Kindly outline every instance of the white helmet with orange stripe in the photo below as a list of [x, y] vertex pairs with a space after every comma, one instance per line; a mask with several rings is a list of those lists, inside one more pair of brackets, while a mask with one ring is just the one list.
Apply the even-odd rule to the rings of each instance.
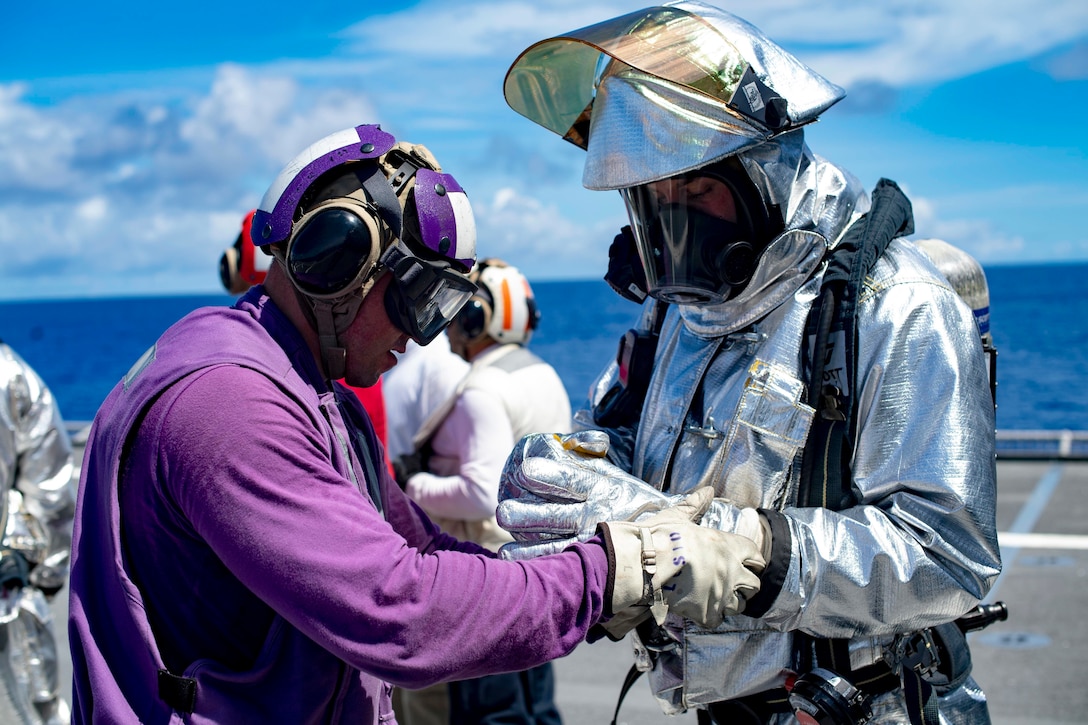
[[469, 343], [474, 342], [485, 336], [489, 337], [500, 343], [527, 344], [541, 317], [530, 285], [518, 269], [495, 257], [479, 261], [468, 277], [480, 288], [458, 314], [456, 323]]

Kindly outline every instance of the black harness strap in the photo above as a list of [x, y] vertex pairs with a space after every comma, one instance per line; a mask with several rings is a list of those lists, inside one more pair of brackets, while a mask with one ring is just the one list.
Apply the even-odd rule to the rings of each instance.
[[622, 703], [630, 689], [642, 674], [636, 665], [632, 665], [625, 676], [617, 701], [613, 717], [609, 725], [617, 725], [618, 717]]
[[193, 714], [197, 690], [197, 684], [196, 679], [174, 675], [164, 669], [159, 669], [158, 674], [158, 692], [160, 699], [175, 710], [188, 714]]
[[[857, 425], [855, 410], [858, 335], [856, 324], [857, 307], [863, 282], [893, 239], [914, 232], [911, 202], [893, 181], [881, 178], [873, 192], [871, 210], [852, 225], [828, 256], [821, 292], [810, 313], [807, 331], [813, 339], [809, 402], [817, 411], [803, 457], [798, 501], [801, 506], [841, 510], [856, 503], [851, 484], [850, 464]], [[934, 725], [938, 722], [937, 706], [932, 687], [913, 666], [901, 663], [898, 674], [883, 663], [852, 672], [846, 640], [820, 639], [796, 633], [798, 663], [805, 670], [817, 665], [854, 678], [855, 684], [873, 694], [903, 686], [911, 724]], [[826, 375], [835, 344], [841, 345], [843, 375], [831, 381]]]
[[[809, 404], [817, 411], [804, 453], [798, 502], [800, 506], [840, 510], [854, 503], [850, 482], [851, 443], [856, 427], [853, 391], [857, 351], [856, 313], [859, 294], [864, 280], [893, 239], [914, 232], [911, 202], [893, 181], [881, 178], [873, 192], [871, 209], [851, 226], [829, 254], [820, 294], [810, 313], [807, 325], [808, 337], [814, 339], [810, 364]], [[825, 375], [836, 340], [842, 345], [845, 375], [833, 382]]]

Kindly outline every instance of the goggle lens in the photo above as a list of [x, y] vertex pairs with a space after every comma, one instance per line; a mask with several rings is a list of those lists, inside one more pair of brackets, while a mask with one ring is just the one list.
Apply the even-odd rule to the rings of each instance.
[[298, 286], [304, 293], [320, 297], [336, 296], [358, 281], [358, 277], [378, 240], [374, 239], [371, 228], [358, 215], [347, 209], [331, 208], [316, 213], [294, 236], [287, 256], [288, 270]]
[[446, 328], [477, 289], [475, 284], [443, 262], [431, 262], [409, 255], [398, 243], [389, 248], [383, 256], [383, 263], [391, 272], [393, 279], [387, 290], [385, 299], [387, 312], [396, 326], [420, 344], [426, 345]]

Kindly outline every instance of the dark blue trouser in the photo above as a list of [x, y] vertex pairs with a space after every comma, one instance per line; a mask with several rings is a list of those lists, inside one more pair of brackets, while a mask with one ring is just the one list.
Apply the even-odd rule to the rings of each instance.
[[562, 721], [554, 702], [554, 677], [552, 664], [546, 663], [526, 671], [486, 676], [480, 678], [449, 683], [450, 699], [450, 723], [460, 725], [561, 725]]

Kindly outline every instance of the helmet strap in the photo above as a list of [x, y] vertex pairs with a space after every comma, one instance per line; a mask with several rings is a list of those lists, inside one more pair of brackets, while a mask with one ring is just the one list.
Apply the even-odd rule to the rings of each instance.
[[[383, 270], [381, 264], [375, 264], [359, 288], [332, 300], [315, 299], [307, 295], [292, 282], [291, 287], [312, 330], [318, 335], [322, 370], [327, 382], [342, 379], [346, 372], [346, 349], [341, 345], [339, 337], [354, 320], [364, 299], [373, 287]], [[286, 268], [282, 250], [273, 248], [273, 257]]]
[[318, 336], [322, 368], [327, 380], [337, 380], [343, 377], [346, 371], [346, 349], [340, 344], [338, 331], [336, 329], [336, 314], [334, 310], [334, 303], [326, 300], [316, 300], [310, 299], [310, 307], [314, 328]]

